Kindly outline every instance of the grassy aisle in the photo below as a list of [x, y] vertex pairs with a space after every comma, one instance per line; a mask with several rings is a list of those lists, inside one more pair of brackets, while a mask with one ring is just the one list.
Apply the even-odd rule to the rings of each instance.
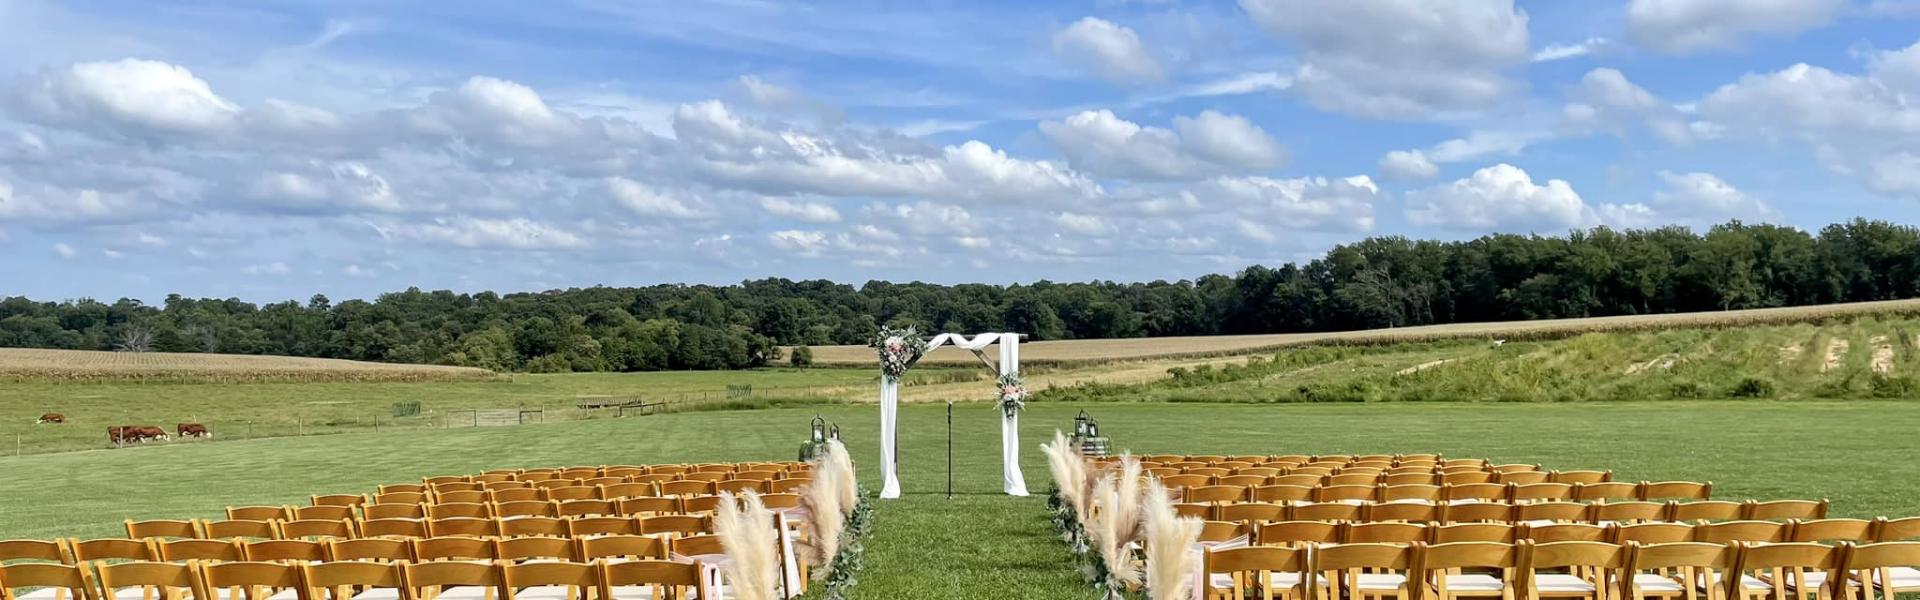
[[[1920, 516], [1920, 462], [1910, 460], [1920, 448], [1920, 404], [1883, 402], [1831, 403], [1704, 403], [1283, 405], [1087, 404], [1118, 445], [1144, 452], [1299, 453], [1440, 451], [1453, 456], [1482, 456], [1505, 462], [1538, 462], [1556, 468], [1613, 468], [1621, 480], [1672, 479], [1712, 480], [1719, 498], [1831, 498], [1836, 516]], [[379, 483], [502, 467], [673, 461], [770, 459], [792, 457], [814, 411], [792, 409], [686, 414], [499, 428], [349, 434], [0, 458], [0, 539], [116, 535], [120, 519], [215, 517], [225, 505], [305, 502], [309, 493], [364, 491]], [[997, 414], [985, 403], [956, 408], [956, 500], [944, 500], [944, 406], [909, 406], [902, 409], [902, 474], [909, 497], [880, 503], [857, 598], [1083, 598], [1088, 596], [1047, 526], [1041, 500], [1000, 497]], [[1031, 490], [1043, 494], [1048, 476], [1036, 445], [1056, 427], [1066, 427], [1080, 405], [1037, 405], [1023, 417], [1023, 463]], [[869, 486], [877, 489], [876, 408], [836, 405], [819, 411], [840, 423]]]

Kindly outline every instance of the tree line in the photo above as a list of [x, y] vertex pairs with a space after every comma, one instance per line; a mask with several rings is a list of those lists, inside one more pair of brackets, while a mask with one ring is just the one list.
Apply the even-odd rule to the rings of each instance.
[[821, 280], [762, 279], [722, 286], [592, 287], [529, 293], [425, 291], [414, 289], [336, 303], [324, 296], [260, 305], [235, 299], [194, 299], [171, 294], [160, 307], [136, 299], [41, 301], [20, 297], [0, 298], [0, 347], [261, 354], [458, 365], [544, 372], [746, 368], [779, 361], [781, 346], [864, 343], [880, 324], [911, 325], [923, 331], [1019, 331], [1041, 340], [1327, 331], [1466, 322], [1647, 314], [1787, 306], [1920, 297], [1920, 228], [1863, 219], [1825, 227], [1816, 234], [1790, 227], [1729, 222], [1700, 233], [1683, 227], [1625, 230], [1599, 228], [1555, 236], [1495, 234], [1464, 241], [1415, 240], [1389, 235], [1335, 247], [1319, 260], [1176, 281], [945, 285], [873, 281], [857, 286]]

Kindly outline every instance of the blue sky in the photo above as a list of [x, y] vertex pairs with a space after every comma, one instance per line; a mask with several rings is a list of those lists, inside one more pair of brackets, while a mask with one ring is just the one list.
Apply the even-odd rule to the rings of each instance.
[[1920, 209], [1920, 3], [1906, 0], [1633, 0], [1629, 1], [1357, 0], [819, 3], [758, 1], [475, 3], [312, 2], [239, 3], [0, 1], [0, 296], [158, 299], [169, 293], [269, 301], [324, 293], [342, 299], [407, 288], [522, 291], [574, 286], [733, 281], [763, 277], [991, 282], [1178, 279], [1315, 257], [1333, 245], [1377, 234], [1460, 239], [1495, 231], [1557, 234], [1579, 227], [1703, 226], [1735, 218], [1812, 228], [1858, 216], [1913, 223]]

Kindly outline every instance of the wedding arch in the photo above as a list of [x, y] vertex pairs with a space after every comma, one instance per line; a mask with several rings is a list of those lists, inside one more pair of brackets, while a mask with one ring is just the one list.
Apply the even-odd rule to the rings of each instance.
[[[884, 482], [880, 497], [887, 499], [900, 498], [901, 490], [897, 475], [897, 417], [900, 379], [928, 352], [948, 344], [970, 351], [996, 373], [995, 390], [1001, 415], [1003, 472], [1003, 490], [1007, 495], [1029, 496], [1019, 464], [1018, 447], [1018, 415], [1024, 404], [1025, 388], [1019, 376], [1019, 343], [1022, 333], [982, 333], [970, 337], [962, 334], [942, 333], [927, 341], [913, 327], [903, 328], [882, 328], [872, 343], [881, 362], [881, 442]], [[999, 359], [996, 363], [986, 360], [985, 347], [998, 343]]]

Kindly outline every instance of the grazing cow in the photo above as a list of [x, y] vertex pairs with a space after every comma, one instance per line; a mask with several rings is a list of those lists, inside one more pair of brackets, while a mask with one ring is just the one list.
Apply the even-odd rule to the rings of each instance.
[[213, 436], [208, 429], [202, 424], [198, 423], [182, 423], [177, 425], [176, 431], [179, 436], [183, 438], [190, 437], [196, 437], [209, 438]]
[[130, 441], [129, 436], [128, 427], [122, 426], [107, 426], [107, 436], [110, 443], [115, 446], [120, 446]]
[[66, 417], [59, 413], [45, 413], [37, 420], [36, 424], [62, 424], [66, 422]]
[[140, 442], [155, 440], [165, 441], [171, 438], [162, 428], [155, 426], [136, 426], [136, 435]]

